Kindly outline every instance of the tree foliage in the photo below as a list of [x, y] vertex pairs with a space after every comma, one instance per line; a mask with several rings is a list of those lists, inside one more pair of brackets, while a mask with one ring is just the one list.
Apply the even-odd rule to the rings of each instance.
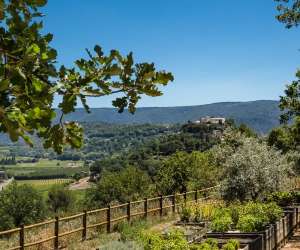
[[[296, 74], [296, 78], [291, 84], [287, 85], [285, 92], [285, 96], [280, 96], [280, 103], [279, 107], [285, 112], [281, 116], [281, 122], [286, 123], [296, 117], [300, 115], [300, 71], [298, 70]], [[300, 0], [274, 0], [278, 2], [277, 10], [279, 11], [279, 15], [277, 15], [277, 19], [281, 22], [285, 24], [287, 28], [298, 27], [300, 20]]]
[[57, 213], [59, 211], [66, 211], [71, 207], [74, 202], [74, 198], [70, 190], [67, 189], [60, 185], [55, 185], [49, 190], [47, 200], [47, 204], [51, 212]]
[[289, 151], [295, 151], [299, 150], [300, 144], [300, 117], [296, 117], [294, 120], [294, 123], [290, 125], [286, 125], [273, 129], [270, 133], [268, 137], [268, 141], [269, 145], [273, 145], [280, 150], [281, 150], [285, 153]]
[[287, 157], [282, 155], [281, 153], [273, 148], [267, 146], [265, 142], [260, 142], [256, 139], [252, 138], [246, 138], [240, 146], [234, 150], [230, 150], [223, 164], [224, 172], [224, 176], [223, 193], [225, 200], [231, 200], [238, 199], [242, 201], [249, 199], [262, 199], [266, 193], [281, 190], [284, 188], [288, 177], [292, 174], [292, 166], [288, 161]]
[[281, 96], [280, 99], [280, 103], [279, 107], [285, 112], [281, 116], [281, 121], [282, 123], [286, 123], [291, 120], [292, 120], [296, 117], [300, 117], [300, 72], [299, 70], [296, 74], [296, 75], [298, 79], [294, 81], [289, 85], [287, 85], [285, 92], [285, 96]]
[[[74, 111], [79, 100], [89, 113], [89, 107], [87, 103], [87, 97], [99, 97], [119, 93], [118, 97], [111, 103], [121, 112], [128, 107], [129, 111], [133, 113], [137, 103], [143, 94], [150, 96], [160, 96], [162, 93], [158, 86], [164, 85], [173, 80], [172, 74], [164, 71], [157, 71], [153, 63], [134, 63], [132, 52], [123, 57], [117, 50], [111, 50], [108, 56], [104, 54], [100, 45], [95, 45], [93, 53], [87, 49], [88, 57], [76, 60], [73, 69], [62, 66], [57, 70], [56, 65], [57, 51], [49, 45], [54, 35], [42, 32], [43, 24], [41, 20], [42, 14], [38, 9], [46, 4], [47, 0], [0, 0], [0, 132], [7, 133], [12, 141], [17, 141], [21, 136], [28, 144], [33, 145], [29, 135], [35, 133], [44, 140], [44, 148], [53, 148], [56, 152], [61, 153], [63, 149], [63, 145], [67, 144], [74, 148], [80, 147], [83, 141], [82, 130], [81, 126], [75, 122], [65, 122], [63, 116]], [[59, 107], [61, 114], [59, 122], [53, 123], [56, 113], [53, 107], [54, 94], [62, 97]]]
[[18, 185], [14, 182], [13, 184], [9, 185], [10, 186], [0, 193], [0, 229], [5, 229], [19, 226], [22, 224], [28, 224], [33, 223], [40, 220], [44, 218], [45, 213], [45, 209], [43, 199], [41, 195], [35, 189], [28, 185]]
[[92, 207], [95, 206], [97, 207], [107, 205], [112, 202], [119, 202], [123, 203], [134, 200], [147, 197], [151, 191], [151, 182], [147, 174], [141, 170], [130, 166], [118, 172], [104, 172], [101, 178], [95, 187], [91, 189], [87, 192], [86, 199], [87, 204]]
[[298, 0], [276, 0], [274, 1], [279, 2], [277, 9], [279, 11], [279, 15], [277, 15], [277, 19], [281, 22], [285, 24], [287, 28], [291, 28], [294, 26], [298, 26], [300, 21], [300, 1]]
[[156, 181], [157, 189], [160, 193], [165, 194], [170, 194], [175, 192], [179, 192], [181, 193], [185, 192], [189, 189], [198, 189], [215, 185], [218, 179], [218, 171], [214, 164], [213, 158], [210, 152], [199, 152], [195, 151], [191, 153], [183, 152], [177, 152], [165, 160], [159, 170], [156, 177]]

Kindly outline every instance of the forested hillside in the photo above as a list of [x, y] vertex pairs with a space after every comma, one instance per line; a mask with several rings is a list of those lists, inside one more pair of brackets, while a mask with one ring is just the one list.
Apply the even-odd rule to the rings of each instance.
[[111, 108], [92, 108], [90, 114], [86, 113], [83, 109], [77, 109], [77, 111], [66, 116], [66, 120], [75, 120], [81, 122], [102, 122], [124, 124], [130, 124], [135, 123], [144, 124], [142, 123], [161, 124], [184, 123], [190, 120], [195, 120], [205, 116], [219, 116], [228, 118], [232, 118], [238, 123], [244, 123], [254, 129], [259, 133], [266, 133], [271, 129], [278, 125], [278, 123], [280, 112], [277, 101], [265, 100], [260, 101], [244, 102], [226, 102], [195, 106], [169, 107], [160, 107], [138, 108], [133, 116], [126, 110], [120, 114]]
[[1, 159], [1, 149], [2, 147], [6, 149], [5, 153], [2, 157], [3, 158], [13, 155], [18, 156], [23, 156], [37, 158], [45, 158], [63, 160], [92, 160], [101, 159], [107, 156], [116, 155], [132, 147], [137, 147], [147, 141], [163, 135], [173, 134], [177, 132], [180, 127], [179, 125], [147, 124], [113, 124], [98, 122], [96, 123], [91, 122], [87, 123], [82, 123], [85, 134], [84, 141], [84, 145], [81, 149], [77, 150], [66, 149], [63, 154], [59, 155], [52, 150], [45, 150], [42, 145], [39, 139], [35, 138], [35, 144], [33, 148], [20, 142], [15, 144], [11, 143], [8, 138], [3, 135], [3, 140], [0, 140], [0, 159]]

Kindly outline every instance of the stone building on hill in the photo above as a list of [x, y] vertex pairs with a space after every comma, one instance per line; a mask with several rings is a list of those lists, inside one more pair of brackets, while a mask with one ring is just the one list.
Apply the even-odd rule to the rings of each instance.
[[224, 125], [226, 121], [226, 119], [222, 117], [213, 117], [208, 116], [200, 118], [200, 120], [197, 120], [193, 122], [196, 124], [217, 124]]

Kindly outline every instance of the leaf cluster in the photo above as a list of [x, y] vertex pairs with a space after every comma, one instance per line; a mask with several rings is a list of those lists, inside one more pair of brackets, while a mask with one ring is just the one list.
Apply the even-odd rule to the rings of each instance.
[[[61, 153], [65, 145], [69, 145], [73, 148], [80, 148], [83, 143], [83, 133], [82, 128], [77, 122], [68, 122], [63, 119], [64, 115], [68, 114], [74, 111], [79, 100], [88, 113], [89, 109], [87, 102], [87, 97], [98, 97], [116, 94], [120, 94], [112, 103], [121, 113], [127, 107], [131, 113], [134, 113], [136, 105], [142, 95], [155, 96], [163, 95], [158, 86], [164, 86], [174, 79], [172, 74], [164, 71], [157, 71], [153, 63], [134, 63], [132, 52], [123, 57], [117, 50], [112, 50], [106, 56], [99, 45], [94, 46], [94, 53], [87, 50], [88, 59], [83, 58], [76, 60], [74, 68], [67, 68], [62, 65], [58, 71], [56, 67], [57, 51], [50, 46], [53, 36], [49, 34], [44, 35], [43, 29], [42, 14], [38, 9], [46, 4], [47, 0], [0, 0], [0, 7], [0, 132], [7, 133], [12, 141], [17, 141], [21, 137], [27, 144], [32, 145], [31, 135], [35, 133], [44, 141], [43, 146], [47, 148], [53, 148], [57, 153]], [[59, 123], [53, 123], [56, 113], [53, 108], [54, 95], [60, 95], [62, 99], [58, 106], [61, 112]]]

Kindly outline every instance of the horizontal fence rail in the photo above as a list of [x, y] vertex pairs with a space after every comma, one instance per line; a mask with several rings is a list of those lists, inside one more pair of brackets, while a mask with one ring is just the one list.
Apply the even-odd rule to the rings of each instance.
[[[74, 240], [78, 238], [83, 241], [87, 239], [88, 231], [94, 229], [98, 232], [104, 229], [108, 234], [112, 231], [114, 226], [123, 221], [130, 221], [135, 218], [138, 217], [147, 219], [148, 216], [153, 215], [158, 215], [162, 217], [167, 214], [165, 210], [175, 213], [178, 206], [192, 202], [198, 202], [215, 197], [220, 185], [212, 187], [183, 193], [164, 196], [160, 196], [152, 198], [146, 198], [142, 200], [134, 201], [123, 204], [114, 205], [99, 209], [89, 211], [85, 211], [81, 213], [66, 217], [59, 218], [59, 217], [43, 222], [26, 226], [22, 225], [18, 228], [0, 232], [0, 241], [4, 238], [8, 239], [12, 238], [17, 245], [11, 245], [0, 247], [0, 249], [11, 250], [23, 250], [30, 247], [39, 246], [42, 244], [48, 244], [47, 249], [58, 249], [61, 245], [66, 246], [65, 236], [74, 235]], [[31, 233], [32, 237], [26, 237]]]

